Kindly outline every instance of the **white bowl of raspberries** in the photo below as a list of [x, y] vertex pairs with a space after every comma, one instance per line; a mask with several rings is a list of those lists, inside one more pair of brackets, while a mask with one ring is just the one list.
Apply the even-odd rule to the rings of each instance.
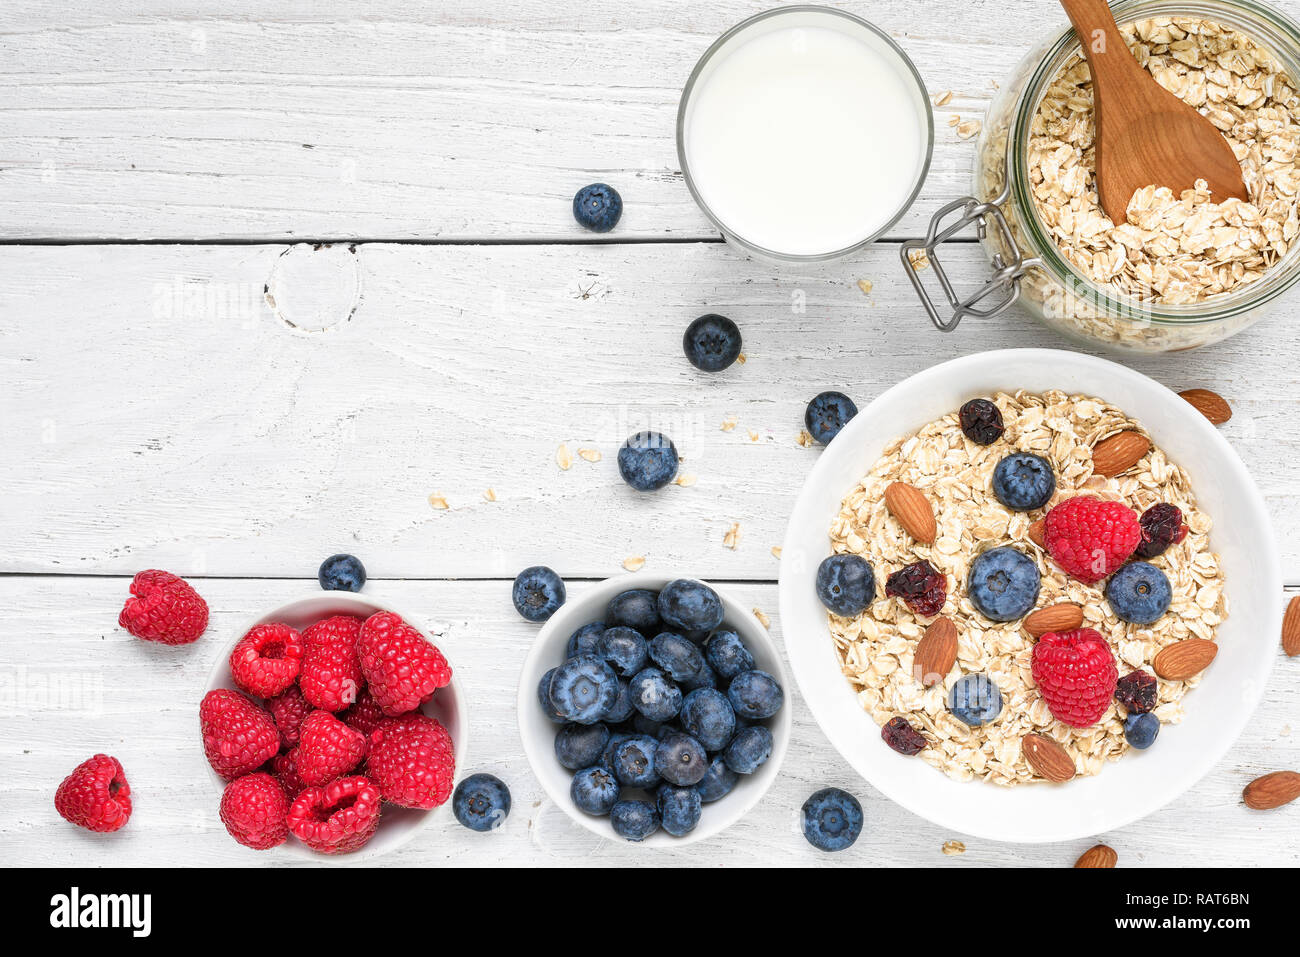
[[664, 848], [680, 847], [715, 835], [753, 809], [775, 779], [788, 746], [791, 730], [790, 685], [779, 650], [764, 626], [738, 601], [698, 580], [643, 573], [602, 581], [559, 607], [542, 628], [525, 661], [518, 693], [518, 719], [525, 754], [548, 796], [581, 826], [605, 838]]
[[221, 820], [235, 841], [257, 850], [275, 849], [301, 857], [342, 856], [350, 860], [375, 858], [408, 842], [452, 796], [456, 766], [464, 760], [467, 725], [463, 695], [442, 652], [399, 613], [366, 597], [335, 591], [292, 602], [250, 622], [212, 669], [200, 707], [202, 745], [219, 792]]

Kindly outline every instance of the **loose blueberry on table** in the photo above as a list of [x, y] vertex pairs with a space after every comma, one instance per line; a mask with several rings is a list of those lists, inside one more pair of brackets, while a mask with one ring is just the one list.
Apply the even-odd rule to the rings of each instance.
[[619, 449], [617, 456], [618, 467], [624, 482], [637, 491], [648, 492], [658, 490], [669, 484], [677, 477], [679, 457], [675, 446], [669, 438], [657, 432], [643, 431], [630, 436]]
[[366, 571], [360, 560], [349, 554], [335, 554], [323, 561], [318, 571], [318, 579], [321, 589], [360, 592], [366, 582]]
[[594, 232], [602, 233], [611, 231], [617, 224], [621, 217], [623, 202], [621, 196], [615, 188], [603, 183], [596, 183], [584, 187], [575, 194], [573, 202], [573, 215], [579, 224]]
[[843, 428], [858, 412], [856, 405], [848, 396], [836, 391], [825, 391], [816, 396], [809, 402], [805, 412], [805, 426], [807, 430], [816, 441], [827, 446]]
[[692, 365], [704, 372], [719, 372], [733, 364], [741, 354], [742, 342], [740, 330], [730, 318], [716, 314], [707, 314], [696, 319], [688, 326], [683, 338], [683, 348], [686, 356]]
[[476, 773], [466, 778], [456, 787], [452, 800], [453, 812], [458, 822], [471, 830], [482, 832], [493, 830], [502, 826], [511, 809], [511, 796], [508, 787], [496, 776], [486, 773]]
[[816, 792], [805, 801], [801, 810], [803, 835], [813, 847], [826, 852], [836, 852], [844, 850], [853, 845], [861, 833], [863, 822], [862, 806], [854, 796], [838, 788], [825, 788]]
[[[555, 741], [556, 761], [573, 772], [569, 797], [580, 812], [608, 819], [615, 833], [631, 842], [642, 841], [660, 829], [676, 838], [691, 833], [708, 812], [706, 805], [722, 799], [769, 760], [775, 745], [771, 731], [763, 724], [784, 706], [784, 691], [772, 676], [756, 668], [754, 657], [735, 630], [726, 626], [722, 600], [707, 584], [679, 578], [658, 591], [632, 588], [610, 599], [602, 619], [577, 629], [565, 648], [569, 657], [545, 674], [538, 687], [539, 705], [549, 720], [560, 722]], [[643, 663], [621, 688], [631, 709], [619, 711], [619, 677]]]
[[512, 599], [516, 609], [522, 617], [533, 622], [546, 621], [566, 600], [566, 590], [563, 582], [553, 570], [544, 566], [532, 566], [519, 573], [512, 588]]

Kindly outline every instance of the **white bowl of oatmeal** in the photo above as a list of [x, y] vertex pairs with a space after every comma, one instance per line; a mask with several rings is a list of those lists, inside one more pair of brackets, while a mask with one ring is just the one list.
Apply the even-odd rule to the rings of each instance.
[[[795, 679], [824, 732], [849, 763], [888, 797], [939, 825], [983, 838], [1017, 842], [1064, 841], [1112, 830], [1151, 813], [1181, 795], [1218, 762], [1242, 731], [1265, 687], [1280, 627], [1282, 578], [1273, 531], [1259, 491], [1237, 455], [1207, 419], [1169, 389], [1116, 363], [1071, 352], [1033, 349], [991, 352], [942, 363], [889, 389], [859, 413], [822, 454], [797, 501], [783, 547], [780, 586], [781, 615]], [[1074, 731], [1051, 717], [1027, 670], [1034, 643], [1018, 621], [1000, 624], [982, 618], [966, 596], [965, 569], [978, 550], [1009, 544], [1036, 559], [1043, 576], [1037, 607], [1074, 600], [1113, 649], [1120, 674], [1147, 669], [1160, 647], [1188, 637], [1217, 641], [1218, 656], [1204, 673], [1186, 682], [1159, 681], [1160, 738], [1146, 751], [1131, 750], [1124, 741], [1121, 708], [1113, 703], [1094, 728]], [[1151, 626], [1126, 625], [1114, 618], [1101, 589], [1069, 579], [1029, 538], [1029, 526], [1043, 512], [1013, 513], [1000, 505], [985, 483], [1002, 455], [1028, 450], [1049, 458], [1058, 478], [1052, 505], [1080, 494], [1125, 501], [1138, 511], [1159, 500], [1179, 504], [1190, 530], [1186, 540], [1158, 558], [1174, 589], [1170, 612]], [[945, 615], [956, 621], [961, 638], [956, 664], [938, 685], [925, 690], [911, 677], [913, 652], [927, 621], [884, 592], [887, 575], [917, 558], [931, 560], [949, 579]], [[878, 593], [856, 632], [850, 620], [829, 617], [815, 590], [816, 569], [831, 552], [858, 552], [874, 564]], [[946, 692], [963, 674], [990, 673], [1004, 695], [998, 718], [981, 728], [968, 728], [946, 713]], [[891, 480], [906, 481], [925, 492], [935, 507], [938, 531], [934, 546], [916, 544], [888, 512], [879, 491]], [[1091, 474], [1091, 445], [1115, 431], [1131, 429], [1149, 435], [1154, 449], [1133, 469], [1109, 480]], [[1064, 743], [1079, 773], [1065, 784], [1049, 784], [1033, 773], [1020, 749], [1026, 733], [1044, 734]], [[998, 442], [983, 448], [964, 438], [956, 415], [963, 402], [976, 397], [996, 398], [1008, 430]], [[921, 731], [928, 746], [913, 758], [896, 753], [883, 742], [880, 725], [900, 714]], [[844, 524], [846, 498], [857, 518]]]

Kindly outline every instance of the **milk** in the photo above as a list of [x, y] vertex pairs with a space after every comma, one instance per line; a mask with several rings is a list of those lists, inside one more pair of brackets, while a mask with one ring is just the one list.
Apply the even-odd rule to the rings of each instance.
[[740, 31], [707, 62], [689, 95], [682, 130], [688, 171], [700, 199], [728, 234], [782, 256], [819, 256], [852, 247], [886, 228], [910, 201], [927, 163], [931, 131], [927, 104], [916, 79], [898, 52], [859, 24], [829, 13], [777, 16]]

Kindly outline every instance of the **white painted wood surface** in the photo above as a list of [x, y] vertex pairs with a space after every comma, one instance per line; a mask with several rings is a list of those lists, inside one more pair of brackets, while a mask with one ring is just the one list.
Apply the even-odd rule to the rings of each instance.
[[[723, 582], [778, 621], [771, 548], [817, 451], [794, 444], [808, 397], [838, 387], [864, 402], [892, 383], [948, 357], [1012, 345], [1066, 345], [1020, 312], [941, 336], [929, 328], [886, 242], [849, 263], [796, 272], [743, 260], [714, 239], [680, 180], [671, 135], [678, 88], [716, 33], [764, 4], [729, 0], [713, 5], [385, 0], [359, 7], [334, 0], [278, 5], [273, 13], [251, 0], [137, 0], [125, 14], [112, 5], [31, 0], [0, 9], [0, 240], [0, 396], [6, 425], [0, 503], [0, 858], [7, 863], [270, 863], [224, 835], [202, 768], [195, 713], [205, 675], [245, 620], [311, 589], [320, 558], [340, 549], [361, 555], [374, 578], [367, 591], [411, 610], [440, 637], [474, 697], [472, 767], [499, 772], [513, 787], [516, 810], [504, 832], [480, 837], [444, 821], [392, 859], [398, 864], [645, 863], [637, 849], [596, 842], [545, 801], [518, 748], [511, 697], [533, 628], [509, 607], [508, 581], [523, 566], [544, 561], [572, 581], [618, 575], [623, 558]], [[721, 838], [662, 858], [674, 864], [1069, 864], [1083, 845], [1030, 848], [971, 841], [964, 857], [941, 856], [945, 834], [880, 797], [841, 762], [795, 695], [796, 732], [783, 778], [755, 812]], [[1265, 703], [1231, 757], [1174, 806], [1107, 838], [1126, 864], [1296, 864], [1300, 809], [1252, 815], [1237, 798], [1254, 773], [1299, 764], [1300, 672], [1281, 655]], [[902, 234], [967, 185], [973, 144], [956, 140], [945, 114], [977, 115], [1034, 36], [1063, 21], [1054, 4], [889, 0], [852, 8], [886, 26], [915, 57], [932, 90], [957, 91], [939, 114], [935, 172]], [[1289, 584], [1300, 587], [1298, 337], [1275, 322], [1201, 352], [1129, 362], [1173, 388], [1214, 387], [1237, 411], [1225, 432], [1256, 476], [1276, 522]], [[214, 607], [211, 632], [191, 649], [152, 648], [115, 628], [129, 576], [146, 566], [189, 575]], [[105, 840], [66, 826], [52, 811], [53, 787], [95, 749], [117, 753], [129, 771], [138, 810], [126, 831]], [[853, 789], [867, 808], [868, 832], [849, 855], [818, 855], [794, 831], [792, 814], [807, 793], [829, 783]], [[618, 481], [612, 453], [628, 433], [649, 424], [673, 435], [697, 484], [639, 497]], [[726, 312], [743, 326], [747, 363], [710, 378], [681, 359], [680, 330], [703, 311]], [[629, 210], [610, 240], [586, 243], [568, 214], [574, 188], [599, 177], [620, 186]], [[92, 696], [84, 711], [41, 698], [41, 685], [61, 675]], [[975, 283], [981, 256], [969, 246], [955, 275]], [[553, 456], [564, 441], [576, 460], [562, 473]], [[743, 533], [734, 552], [721, 541], [733, 521]], [[194, 244], [135, 245], [132, 240], [200, 239]], [[301, 236], [339, 240], [324, 249], [294, 242]], [[600, 463], [577, 458], [579, 447], [602, 451]]]

